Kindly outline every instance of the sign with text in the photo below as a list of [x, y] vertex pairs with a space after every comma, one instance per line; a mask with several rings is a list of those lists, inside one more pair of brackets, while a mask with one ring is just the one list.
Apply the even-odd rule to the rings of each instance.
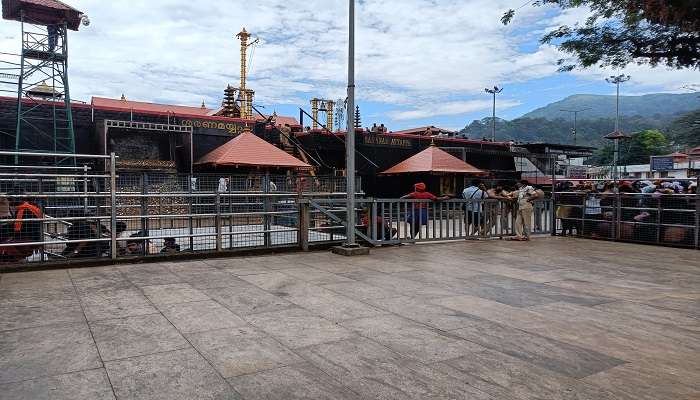
[[394, 137], [390, 135], [365, 134], [363, 137], [363, 142], [365, 145], [391, 147], [408, 148], [412, 148], [412, 141], [406, 138]]
[[650, 167], [651, 171], [669, 171], [674, 169], [674, 162], [672, 156], [652, 156], [650, 162]]
[[[181, 120], [181, 125], [186, 126], [191, 126], [195, 130], [194, 134], [203, 133], [207, 133], [207, 131], [219, 133], [227, 133], [233, 135], [235, 135], [242, 132], [245, 127], [244, 123], [223, 122], [214, 120], [194, 119]], [[251, 130], [254, 122], [251, 121]]]

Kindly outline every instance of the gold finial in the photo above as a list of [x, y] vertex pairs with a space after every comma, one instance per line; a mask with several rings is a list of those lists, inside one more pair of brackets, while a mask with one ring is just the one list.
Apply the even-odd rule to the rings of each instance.
[[127, 101], [126, 97], [124, 93], [122, 93], [121, 96], [120, 100], [123, 101]]
[[203, 99], [201, 104], [201, 108], [204, 109], [206, 109], [206, 107], [204, 99]]

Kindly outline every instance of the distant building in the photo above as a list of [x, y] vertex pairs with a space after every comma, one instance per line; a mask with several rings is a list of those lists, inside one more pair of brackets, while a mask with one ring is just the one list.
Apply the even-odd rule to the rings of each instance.
[[[623, 165], [618, 167], [619, 169], [621, 178], [636, 179], [686, 179], [698, 177], [700, 170], [700, 147], [697, 147], [685, 153], [676, 152], [668, 155], [657, 157], [665, 159], [665, 167], [653, 168], [652, 164]], [[588, 173], [588, 178], [595, 179], [612, 179], [612, 170], [611, 166], [599, 166], [589, 168]]]

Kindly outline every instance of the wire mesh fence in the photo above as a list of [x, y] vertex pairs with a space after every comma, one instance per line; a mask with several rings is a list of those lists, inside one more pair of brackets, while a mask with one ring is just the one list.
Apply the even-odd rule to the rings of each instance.
[[[256, 174], [240, 175], [184, 174], [125, 171], [117, 171], [114, 167], [116, 158], [107, 156], [76, 156], [73, 167], [24, 167], [20, 165], [4, 165], [0, 172], [0, 247], [0, 260], [3, 264], [52, 263], [77, 259], [105, 259], [134, 258], [185, 253], [299, 246], [299, 199], [312, 196], [330, 198], [344, 197], [344, 177]], [[328, 234], [314, 233], [313, 238], [322, 241], [338, 239]], [[102, 163], [88, 157], [106, 162], [107, 168], [94, 167]], [[29, 153], [20, 153], [26, 158]], [[36, 156], [45, 158], [46, 154]]]
[[553, 195], [555, 204], [556, 234], [561, 235], [666, 245], [699, 249], [700, 217], [700, 195], [698, 191], [698, 178], [650, 181], [640, 180], [632, 180], [613, 182], [601, 180], [573, 181], [565, 180], [557, 182]]

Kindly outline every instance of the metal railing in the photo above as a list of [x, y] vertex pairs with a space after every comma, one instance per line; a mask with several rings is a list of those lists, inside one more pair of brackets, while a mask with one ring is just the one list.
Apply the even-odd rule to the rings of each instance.
[[[189, 175], [115, 170], [116, 156], [70, 155], [76, 163], [105, 160], [107, 172], [96, 172], [95, 168], [80, 166], [55, 168], [36, 165], [8, 165], [0, 171], [0, 260], [4, 267], [19, 264], [26, 265], [68, 262], [75, 260], [103, 260], [134, 259], [182, 253], [213, 252], [232, 250], [269, 249], [300, 246], [300, 199], [310, 197], [331, 199], [344, 197], [342, 178], [318, 176], [258, 175]], [[55, 156], [47, 153], [0, 152], [0, 155], [43, 158]], [[321, 232], [312, 232], [306, 236], [316, 242], [333, 241], [332, 235]]]
[[[427, 200], [403, 199], [357, 199], [358, 208], [354, 211], [358, 216], [357, 235], [368, 244], [375, 245], [473, 239], [502, 238], [515, 236], [518, 209], [514, 202], [494, 200], [474, 200], [456, 199], [432, 202]], [[344, 199], [309, 199], [308, 204], [308, 231], [328, 235], [324, 238], [342, 241], [344, 237], [345, 218], [347, 211]], [[551, 234], [553, 226], [551, 199], [533, 200], [531, 211], [523, 219], [530, 229], [529, 234]]]
[[581, 237], [682, 247], [700, 249], [700, 193], [666, 193], [657, 191], [646, 193], [622, 192], [602, 192], [571, 188], [564, 190], [560, 189], [553, 193], [555, 209], [556, 235]]

